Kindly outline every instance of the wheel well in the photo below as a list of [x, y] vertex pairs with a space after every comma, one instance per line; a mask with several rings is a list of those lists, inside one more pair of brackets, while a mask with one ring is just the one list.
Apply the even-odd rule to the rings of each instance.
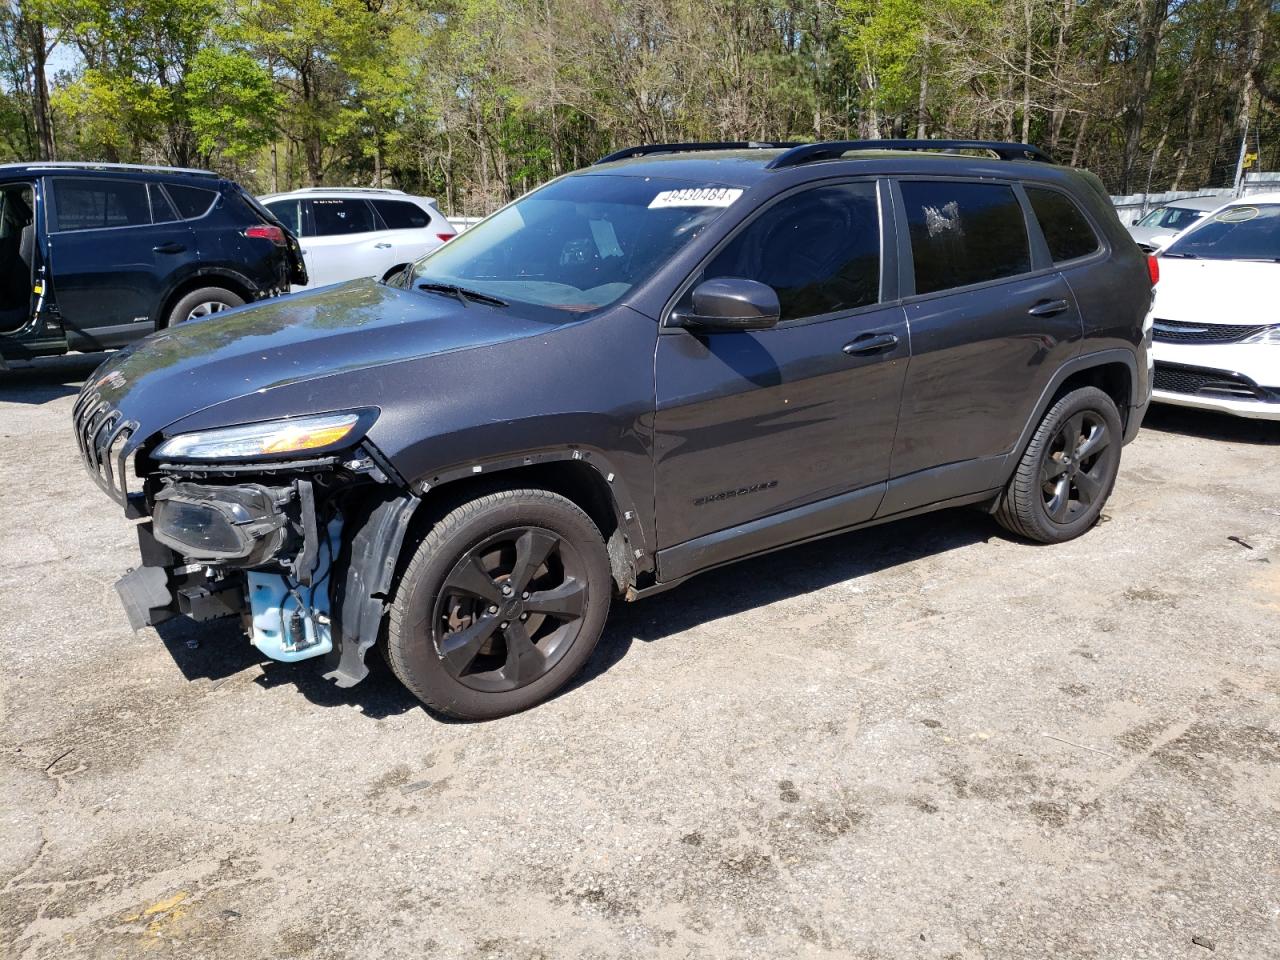
[[545, 463], [516, 467], [485, 476], [468, 477], [434, 487], [425, 494], [416, 516], [429, 524], [436, 522], [455, 507], [464, 502], [497, 490], [528, 488], [545, 489], [565, 497], [586, 512], [607, 540], [618, 527], [618, 518], [613, 497], [606, 480], [592, 467], [580, 461], [553, 461]]
[[1131, 372], [1124, 363], [1115, 362], [1103, 364], [1078, 371], [1070, 375], [1060, 386], [1049, 403], [1050, 408], [1064, 395], [1085, 386], [1092, 386], [1102, 390], [1112, 398], [1120, 414], [1122, 423], [1127, 423], [1131, 398]]
[[196, 289], [211, 286], [220, 287], [234, 293], [247, 303], [254, 299], [254, 294], [244, 283], [231, 276], [223, 274], [203, 274], [184, 280], [165, 298], [157, 314], [155, 322], [157, 329], [167, 326], [169, 314], [180, 299]]
[[618, 590], [625, 591], [636, 579], [628, 542], [620, 527], [620, 512], [608, 482], [597, 470], [583, 462], [565, 460], [515, 467], [485, 476], [467, 477], [432, 488], [422, 497], [422, 503], [415, 512], [401, 554], [401, 564], [431, 528], [453, 509], [466, 502], [495, 491], [522, 488], [544, 489], [565, 497], [584, 511], [598, 528], [606, 545]]

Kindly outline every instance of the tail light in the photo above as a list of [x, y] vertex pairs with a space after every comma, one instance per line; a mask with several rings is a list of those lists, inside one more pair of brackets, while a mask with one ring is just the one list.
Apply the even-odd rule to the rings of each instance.
[[437, 233], [436, 235], [442, 242], [446, 242], [450, 240], [457, 235], [454, 233]]
[[251, 226], [245, 229], [243, 235], [248, 238], [267, 239], [277, 246], [286, 247], [285, 232], [278, 226], [263, 224]]
[[1157, 257], [1153, 255], [1148, 255], [1147, 260], [1148, 270], [1151, 284], [1154, 288], [1158, 283], [1160, 278], [1160, 269]]

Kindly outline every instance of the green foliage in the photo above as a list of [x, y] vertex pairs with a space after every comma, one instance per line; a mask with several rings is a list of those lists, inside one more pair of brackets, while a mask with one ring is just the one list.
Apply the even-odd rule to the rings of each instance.
[[1031, 139], [1098, 172], [1113, 190], [1229, 181], [1246, 115], [1262, 150], [1261, 167], [1280, 167], [1280, 13], [1274, 0], [504, 0], [0, 0], [0, 149], [15, 157], [35, 155], [39, 110], [32, 50], [41, 43], [59, 50], [63, 72], [46, 76], [54, 138], [61, 156], [213, 165], [263, 191], [308, 183], [382, 183], [434, 194], [453, 212], [479, 213], [623, 143], [687, 139], [798, 139], [914, 135]]

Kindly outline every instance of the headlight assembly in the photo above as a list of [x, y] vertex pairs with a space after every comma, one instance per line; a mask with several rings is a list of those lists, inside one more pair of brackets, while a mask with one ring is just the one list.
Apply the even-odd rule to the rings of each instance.
[[202, 461], [275, 459], [301, 453], [322, 453], [349, 446], [361, 438], [376, 416], [376, 411], [350, 411], [275, 420], [176, 435], [163, 442], [152, 455], [155, 460], [197, 460]]

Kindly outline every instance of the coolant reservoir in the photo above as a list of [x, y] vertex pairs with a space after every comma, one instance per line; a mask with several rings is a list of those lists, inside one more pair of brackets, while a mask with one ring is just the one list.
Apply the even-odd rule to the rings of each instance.
[[252, 626], [251, 643], [265, 654], [275, 660], [291, 662], [327, 654], [333, 647], [329, 617], [330, 568], [339, 548], [342, 522], [336, 518], [327, 526], [328, 540], [321, 544], [311, 587], [299, 585], [291, 591], [285, 576], [257, 571], [247, 572], [247, 580]]

